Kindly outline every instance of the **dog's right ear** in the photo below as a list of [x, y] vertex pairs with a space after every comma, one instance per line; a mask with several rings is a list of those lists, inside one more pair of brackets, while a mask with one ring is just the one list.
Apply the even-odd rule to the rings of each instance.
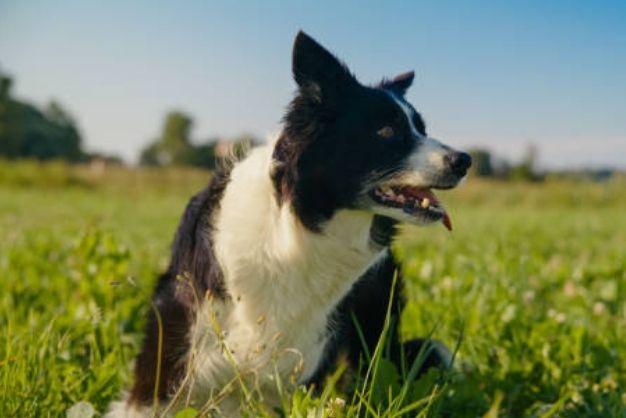
[[300, 31], [295, 38], [292, 57], [292, 70], [294, 79], [300, 88], [307, 88], [309, 87], [318, 88], [322, 94], [322, 98], [326, 95], [331, 95], [338, 92], [344, 88], [353, 86], [356, 80], [345, 66], [334, 56], [327, 50], [304, 32]]

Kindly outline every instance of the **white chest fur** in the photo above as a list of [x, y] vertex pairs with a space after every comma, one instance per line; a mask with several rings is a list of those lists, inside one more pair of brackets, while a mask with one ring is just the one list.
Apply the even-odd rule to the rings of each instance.
[[299, 223], [287, 205], [277, 206], [269, 176], [270, 161], [268, 148], [260, 148], [235, 167], [215, 220], [214, 250], [223, 272], [226, 288], [230, 298], [225, 301], [210, 300], [204, 302], [193, 328], [192, 344], [194, 393], [206, 397], [208, 392], [218, 391], [237, 376], [253, 377], [256, 386], [266, 387], [270, 376], [277, 372], [284, 381], [302, 382], [310, 377], [319, 363], [328, 334], [328, 319], [333, 310], [357, 279], [382, 253], [371, 245], [368, 234], [373, 215], [357, 211], [339, 211], [320, 233], [312, 233]]

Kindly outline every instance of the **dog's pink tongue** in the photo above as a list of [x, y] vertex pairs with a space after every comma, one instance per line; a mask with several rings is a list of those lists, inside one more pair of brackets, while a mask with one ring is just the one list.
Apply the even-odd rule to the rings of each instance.
[[[440, 205], [439, 201], [435, 194], [430, 189], [422, 188], [408, 188], [403, 190], [404, 193], [421, 199], [427, 198], [434, 204]], [[442, 220], [443, 225], [450, 231], [453, 229], [451, 219], [447, 212], [446, 212], [444, 208], [444, 214]]]
[[452, 227], [451, 219], [446, 211], [444, 213], [442, 221], [444, 226], [450, 231], [452, 231], [453, 228]]

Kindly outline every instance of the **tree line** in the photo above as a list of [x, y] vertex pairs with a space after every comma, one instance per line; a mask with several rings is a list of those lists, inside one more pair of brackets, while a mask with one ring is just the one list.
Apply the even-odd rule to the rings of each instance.
[[191, 132], [193, 125], [193, 119], [182, 111], [172, 111], [166, 114], [160, 135], [152, 141], [141, 151], [139, 164], [146, 166], [191, 166], [214, 169], [220, 159], [228, 158], [231, 154], [237, 155], [259, 142], [253, 135], [243, 135], [239, 137], [227, 140], [218, 138], [213, 138], [197, 144], [191, 138]]
[[472, 157], [472, 162], [471, 173], [478, 177], [493, 178], [505, 180], [518, 180], [531, 181], [535, 182], [544, 180], [545, 176], [538, 167], [538, 163], [539, 150], [534, 144], [528, 144], [522, 158], [517, 162], [512, 162], [507, 159], [495, 157], [492, 152], [484, 148], [475, 148], [468, 151]]
[[56, 101], [51, 101], [45, 108], [41, 110], [32, 105], [17, 100], [12, 97], [11, 92], [13, 80], [0, 72], [0, 156], [8, 159], [33, 158], [41, 160], [62, 159], [74, 162], [89, 160], [89, 155], [82, 150], [81, 136], [72, 118], [66, 110]]
[[[62, 160], [74, 163], [91, 161], [95, 159], [118, 163], [123, 161], [116, 156], [88, 152], [84, 150], [82, 136], [72, 116], [56, 101], [51, 101], [42, 109], [19, 100], [12, 95], [13, 79], [0, 71], [0, 158], [11, 159]], [[216, 165], [216, 161], [231, 154], [236, 154], [258, 142], [252, 135], [245, 135], [227, 140], [215, 138], [199, 143], [193, 142], [190, 135], [193, 125], [193, 119], [182, 111], [171, 111], [165, 115], [162, 131], [159, 136], [151, 141], [141, 152], [139, 161], [141, 165], [162, 167], [167, 166], [193, 166], [213, 169]]]
[[[0, 71], [0, 158], [10, 159], [65, 160], [71, 162], [85, 162], [95, 159], [118, 163], [123, 162], [119, 157], [97, 153], [91, 153], [84, 150], [81, 134], [73, 118], [63, 106], [55, 100], [51, 101], [42, 109], [16, 99], [12, 95], [13, 79]], [[243, 135], [231, 139], [211, 138], [205, 141], [194, 141], [191, 137], [193, 118], [184, 112], [175, 110], [166, 113], [160, 134], [154, 138], [141, 150], [139, 163], [144, 166], [160, 167], [171, 166], [191, 166], [214, 169], [218, 160], [233, 154], [239, 154], [259, 141], [252, 135]], [[539, 150], [530, 143], [520, 161], [514, 162], [494, 156], [491, 151], [485, 148], [476, 148], [469, 151], [473, 158], [472, 172], [474, 176], [510, 180], [541, 181], [545, 176], [537, 166]], [[598, 179], [610, 177], [613, 170], [595, 171], [582, 173], [587, 177]], [[564, 172], [567, 177], [580, 176], [580, 170], [572, 172]]]

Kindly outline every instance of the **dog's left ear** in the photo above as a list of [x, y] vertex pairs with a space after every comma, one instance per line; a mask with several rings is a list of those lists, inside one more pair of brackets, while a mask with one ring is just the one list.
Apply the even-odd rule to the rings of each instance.
[[341, 63], [338, 59], [316, 41], [304, 32], [300, 31], [297, 35], [294, 42], [292, 60], [292, 70], [295, 81], [301, 89], [305, 88], [313, 87], [320, 90], [322, 97], [329, 98], [346, 88], [354, 86], [357, 82], [345, 65]]
[[409, 87], [412, 85], [415, 75], [413, 71], [409, 71], [398, 75], [390, 80], [384, 80], [379, 87], [390, 90], [402, 96], [404, 96]]

